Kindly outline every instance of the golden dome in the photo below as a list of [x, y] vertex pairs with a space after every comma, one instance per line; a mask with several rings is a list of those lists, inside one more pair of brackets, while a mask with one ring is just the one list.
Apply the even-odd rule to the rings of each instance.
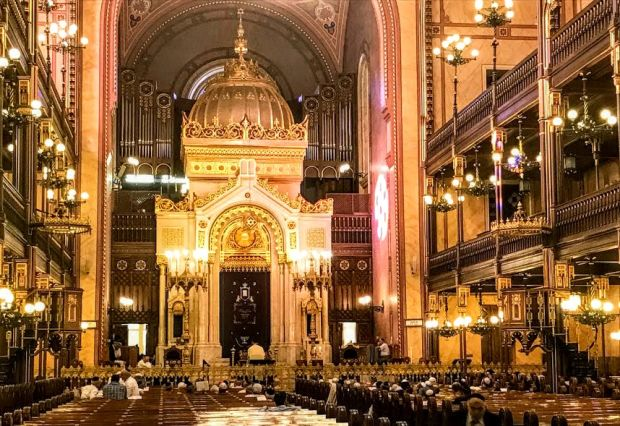
[[239, 56], [226, 62], [223, 74], [212, 79], [207, 85], [202, 95], [198, 98], [189, 115], [189, 121], [197, 123], [204, 127], [214, 124], [240, 123], [245, 117], [251, 123], [258, 123], [265, 129], [276, 127], [282, 127], [287, 129], [294, 124], [292, 113], [273, 79], [259, 67], [255, 61], [245, 59], [244, 55], [247, 51], [247, 41], [244, 37], [244, 31], [241, 18], [243, 11], [239, 10], [239, 25], [235, 42], [235, 51]]

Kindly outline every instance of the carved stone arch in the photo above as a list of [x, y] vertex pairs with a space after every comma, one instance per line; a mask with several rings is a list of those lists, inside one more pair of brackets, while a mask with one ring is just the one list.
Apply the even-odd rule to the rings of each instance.
[[210, 260], [214, 260], [216, 250], [220, 247], [222, 235], [224, 230], [230, 222], [247, 213], [251, 213], [267, 225], [273, 234], [273, 238], [279, 263], [283, 263], [286, 259], [284, 241], [284, 234], [278, 220], [274, 217], [272, 213], [261, 207], [254, 205], [237, 205], [226, 210], [219, 215], [212, 224], [209, 235]]

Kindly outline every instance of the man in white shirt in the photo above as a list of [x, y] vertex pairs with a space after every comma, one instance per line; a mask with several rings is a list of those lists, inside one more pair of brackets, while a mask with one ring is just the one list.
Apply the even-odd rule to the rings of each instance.
[[150, 362], [149, 357], [148, 355], [144, 355], [140, 360], [137, 365], [137, 368], [152, 368], [152, 364]]
[[388, 361], [390, 356], [390, 349], [388, 345], [383, 338], [379, 338], [379, 364], [387, 364]]
[[141, 399], [141, 390], [140, 390], [137, 382], [134, 377], [132, 377], [130, 373], [126, 371], [121, 372], [121, 377], [124, 381], [125, 386], [127, 390], [127, 399]]
[[249, 363], [252, 363], [252, 361], [261, 361], [265, 359], [265, 352], [262, 346], [260, 346], [257, 342], [253, 341], [252, 340], [252, 344], [248, 349], [247, 355]]

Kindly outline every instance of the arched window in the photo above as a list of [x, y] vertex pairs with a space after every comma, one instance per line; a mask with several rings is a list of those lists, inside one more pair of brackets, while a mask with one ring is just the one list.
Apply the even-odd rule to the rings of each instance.
[[368, 183], [370, 179], [370, 116], [369, 105], [370, 101], [369, 94], [369, 73], [367, 56], [363, 53], [360, 58], [358, 66], [357, 91], [357, 103], [358, 107], [357, 124], [357, 139], [358, 151], [357, 149], [358, 160], [357, 168], [359, 172], [359, 193], [368, 193]]

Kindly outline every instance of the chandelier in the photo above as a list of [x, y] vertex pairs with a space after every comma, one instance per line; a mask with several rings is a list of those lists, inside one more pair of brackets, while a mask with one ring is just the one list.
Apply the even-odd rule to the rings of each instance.
[[437, 183], [434, 177], [432, 176], [427, 177], [426, 193], [423, 198], [426, 206], [432, 210], [442, 213], [446, 213], [450, 211], [455, 210], [457, 206], [451, 192], [449, 192], [448, 188], [443, 179], [444, 169], [440, 171], [441, 178], [439, 180], [439, 193], [437, 193]]
[[429, 319], [425, 321], [425, 326], [428, 330], [432, 331], [436, 331], [441, 337], [448, 338], [452, 337], [459, 333], [459, 331], [452, 322], [448, 320], [448, 297], [445, 293], [440, 299], [444, 309], [444, 320], [440, 328], [439, 323], [438, 316], [438, 312], [432, 311], [429, 314]]
[[301, 291], [304, 287], [309, 291], [313, 293], [314, 289], [329, 288], [331, 281], [331, 261], [332, 255], [331, 251], [293, 251], [291, 257], [291, 261], [293, 280], [293, 289]]
[[[79, 206], [87, 201], [89, 197], [88, 192], [77, 193], [75, 180], [76, 176], [76, 170], [69, 165], [66, 153], [66, 146], [58, 139], [54, 140], [50, 130], [42, 145], [38, 147], [39, 182], [44, 191], [46, 201], [44, 210], [40, 212], [33, 226], [42, 232], [52, 234], [79, 234], [91, 231], [91, 227], [88, 218], [84, 218], [79, 215]], [[47, 126], [42, 126], [48, 130]], [[46, 133], [42, 131], [42, 135]]]
[[529, 170], [539, 168], [542, 160], [542, 155], [539, 153], [536, 157], [536, 161], [530, 161], [523, 149], [523, 143], [525, 139], [522, 129], [522, 123], [525, 117], [520, 115], [518, 118], [518, 125], [517, 146], [512, 148], [509, 156], [505, 165], [506, 169], [516, 174], [519, 174], [522, 179], [525, 172]]
[[167, 259], [168, 274], [170, 278], [169, 285], [178, 285], [185, 286], [195, 282], [206, 283], [208, 272], [208, 253], [206, 249], [197, 249], [190, 253], [186, 248], [185, 250], [166, 251], [165, 255]]
[[475, 334], [483, 336], [488, 334], [498, 327], [500, 320], [499, 316], [494, 315], [487, 319], [487, 312], [484, 310], [482, 302], [482, 292], [480, 287], [477, 296], [478, 294], [478, 303], [480, 310], [480, 314], [476, 321], [469, 325], [469, 331]]
[[38, 40], [41, 45], [46, 48], [46, 63], [48, 68], [48, 72], [52, 72], [52, 66], [51, 51], [58, 52], [61, 56], [61, 94], [63, 109], [66, 104], [67, 82], [67, 73], [68, 55], [86, 47], [89, 41], [87, 37], [83, 36], [79, 36], [78, 24], [62, 20], [55, 22], [50, 21], [50, 16], [53, 11], [57, 9], [60, 4], [66, 5], [66, 3], [60, 3], [53, 0], [43, 0], [39, 5], [39, 10], [45, 13], [45, 24], [43, 32], [38, 34]]
[[495, 0], [491, 1], [489, 6], [485, 7], [484, 0], [475, 0], [474, 5], [476, 9], [476, 14], [474, 17], [475, 22], [478, 24], [496, 28], [507, 24], [514, 18], [513, 0], [504, 0], [504, 6], [500, 6], [499, 2]]
[[478, 154], [480, 147], [476, 146], [474, 150], [475, 151], [474, 174], [469, 173], [465, 176], [465, 180], [468, 182], [467, 186], [465, 190], [468, 194], [475, 197], [479, 197], [486, 196], [491, 189], [495, 186], [491, 183], [481, 179], [480, 177], [479, 168], [480, 164], [478, 160]]
[[561, 302], [561, 309], [569, 316], [581, 324], [595, 328], [613, 321], [619, 314], [613, 313], [614, 307], [613, 303], [606, 299], [600, 299], [591, 295], [582, 298], [579, 294], [573, 293], [566, 299]]

